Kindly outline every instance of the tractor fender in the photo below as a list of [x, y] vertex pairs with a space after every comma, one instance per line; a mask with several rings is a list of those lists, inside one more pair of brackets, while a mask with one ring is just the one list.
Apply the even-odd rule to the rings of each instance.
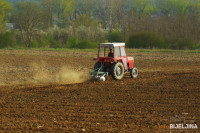
[[134, 58], [132, 57], [127, 57], [127, 62], [129, 65], [129, 69], [132, 69], [133, 67], [134, 62]]

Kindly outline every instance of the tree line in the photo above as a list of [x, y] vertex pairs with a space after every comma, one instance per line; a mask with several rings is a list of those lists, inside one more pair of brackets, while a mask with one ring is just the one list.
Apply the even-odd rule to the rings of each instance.
[[[0, 0], [0, 48], [9, 47], [25, 47], [29, 48], [34, 47], [70, 48], [95, 48], [99, 42], [127, 42], [127, 46], [131, 48], [160, 48], [183, 49], [200, 49], [200, 40], [199, 36], [200, 32], [200, 0], [31, 0], [22, 0], [18, 2], [14, 0], [10, 1]], [[14, 28], [9, 29], [8, 24], [14, 25]]]

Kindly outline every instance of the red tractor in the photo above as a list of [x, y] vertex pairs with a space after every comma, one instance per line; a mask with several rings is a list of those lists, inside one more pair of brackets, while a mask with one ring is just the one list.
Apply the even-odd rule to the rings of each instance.
[[105, 81], [105, 76], [111, 75], [113, 78], [118, 80], [122, 79], [125, 73], [130, 72], [131, 79], [132, 78], [136, 78], [138, 74], [138, 72], [137, 68], [133, 67], [134, 63], [134, 58], [132, 57], [127, 57], [126, 51], [125, 48], [125, 43], [100, 43], [99, 46], [98, 54], [98, 58], [94, 58], [94, 60], [98, 60], [98, 61], [94, 66], [94, 70], [90, 72], [91, 77], [96, 79], [99, 78], [104, 81]]

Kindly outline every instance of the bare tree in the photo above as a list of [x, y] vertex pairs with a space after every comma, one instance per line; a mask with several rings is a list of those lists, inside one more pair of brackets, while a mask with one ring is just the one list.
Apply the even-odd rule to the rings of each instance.
[[39, 4], [32, 2], [25, 2], [21, 3], [18, 3], [16, 7], [16, 9], [14, 15], [15, 21], [17, 28], [19, 28], [20, 31], [23, 39], [25, 43], [25, 46], [29, 48], [31, 47], [32, 40], [34, 33], [35, 33], [41, 28], [45, 27], [46, 23], [46, 17], [44, 13], [44, 11], [40, 6]]
[[53, 11], [54, 5], [56, 0], [42, 0], [42, 3], [45, 8], [46, 8], [46, 12], [48, 13], [46, 13], [48, 21], [48, 25], [50, 28], [53, 24]]

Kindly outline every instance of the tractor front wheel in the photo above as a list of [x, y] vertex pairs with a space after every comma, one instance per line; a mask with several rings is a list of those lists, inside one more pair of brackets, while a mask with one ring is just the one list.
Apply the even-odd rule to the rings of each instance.
[[116, 63], [114, 63], [111, 68], [111, 74], [113, 78], [119, 80], [123, 78], [124, 74], [124, 67], [122, 63], [120, 62]]
[[131, 78], [136, 78], [138, 75], [138, 69], [134, 67], [133, 67], [130, 72]]

